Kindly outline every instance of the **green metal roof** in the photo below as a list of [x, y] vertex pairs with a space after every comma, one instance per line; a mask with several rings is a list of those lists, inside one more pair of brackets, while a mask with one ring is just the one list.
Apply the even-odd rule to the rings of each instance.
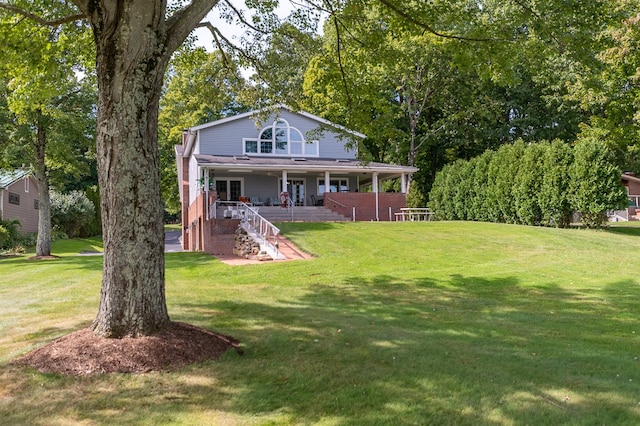
[[6, 188], [13, 183], [32, 173], [28, 170], [22, 169], [17, 169], [13, 171], [0, 170], [0, 189]]

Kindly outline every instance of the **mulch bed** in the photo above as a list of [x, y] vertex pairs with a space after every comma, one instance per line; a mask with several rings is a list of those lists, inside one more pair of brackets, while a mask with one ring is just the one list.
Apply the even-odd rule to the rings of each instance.
[[11, 364], [30, 367], [44, 373], [57, 373], [66, 375], [85, 376], [108, 373], [143, 373], [157, 371], [175, 370], [190, 364], [217, 359], [226, 351], [233, 348], [240, 354], [243, 353], [238, 341], [232, 337], [209, 331], [189, 324], [174, 322], [165, 330], [155, 335], [135, 338], [112, 339], [100, 337], [87, 328], [62, 337], [44, 346], [34, 350], [14, 360]]

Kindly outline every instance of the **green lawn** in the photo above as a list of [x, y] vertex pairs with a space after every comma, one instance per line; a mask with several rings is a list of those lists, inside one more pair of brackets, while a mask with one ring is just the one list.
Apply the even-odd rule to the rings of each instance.
[[221, 360], [193, 366], [177, 372], [80, 378], [41, 374], [8, 366], [8, 362], [21, 353], [89, 324], [98, 310], [102, 257], [75, 254], [99, 249], [99, 240], [59, 241], [53, 247], [58, 260], [34, 261], [23, 258], [0, 258], [0, 424], [77, 425], [417, 425], [433, 424], [470, 425], [570, 424], [633, 425], [640, 423], [640, 228], [615, 227], [607, 231], [563, 230], [492, 224], [434, 222], [375, 223], [279, 224], [284, 233], [302, 248], [318, 257], [312, 260], [231, 267], [198, 253], [167, 254], [167, 297], [171, 319], [191, 323], [234, 336], [243, 343], [244, 357], [230, 351]]

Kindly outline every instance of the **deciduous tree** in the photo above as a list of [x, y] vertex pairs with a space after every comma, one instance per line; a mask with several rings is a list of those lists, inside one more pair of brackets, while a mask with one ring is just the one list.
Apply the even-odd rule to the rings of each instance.
[[[12, 128], [9, 136], [0, 142], [5, 162], [15, 165], [30, 163], [38, 182], [39, 214], [36, 256], [49, 256], [51, 252], [51, 221], [49, 191], [53, 167], [66, 164], [67, 173], [74, 165], [87, 164], [70, 158], [71, 147], [86, 147], [92, 133], [86, 129], [93, 106], [85, 96], [91, 94], [90, 86], [82, 83], [78, 73], [87, 73], [87, 28], [81, 25], [52, 29], [19, 15], [5, 13], [0, 15], [0, 51], [3, 59], [0, 69], [7, 81], [5, 96], [6, 101], [5, 126]], [[47, 6], [51, 14], [67, 15], [72, 9], [63, 3]], [[45, 8], [44, 4], [33, 1], [32, 8]], [[67, 126], [69, 121], [74, 121], [74, 126]], [[72, 137], [77, 139], [69, 144]], [[78, 125], [83, 120], [84, 126]]]

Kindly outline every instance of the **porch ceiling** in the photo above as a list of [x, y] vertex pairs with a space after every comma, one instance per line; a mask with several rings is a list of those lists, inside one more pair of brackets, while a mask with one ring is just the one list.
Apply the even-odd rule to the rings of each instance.
[[291, 173], [299, 172], [310, 173], [322, 173], [326, 172], [347, 174], [360, 173], [371, 174], [375, 172], [384, 175], [400, 175], [404, 173], [409, 174], [417, 172], [417, 168], [413, 167], [371, 162], [367, 163], [359, 160], [341, 159], [297, 158], [283, 157], [221, 156], [199, 154], [195, 156], [198, 166], [222, 171], [247, 172], [263, 171], [280, 173], [284, 170]]

